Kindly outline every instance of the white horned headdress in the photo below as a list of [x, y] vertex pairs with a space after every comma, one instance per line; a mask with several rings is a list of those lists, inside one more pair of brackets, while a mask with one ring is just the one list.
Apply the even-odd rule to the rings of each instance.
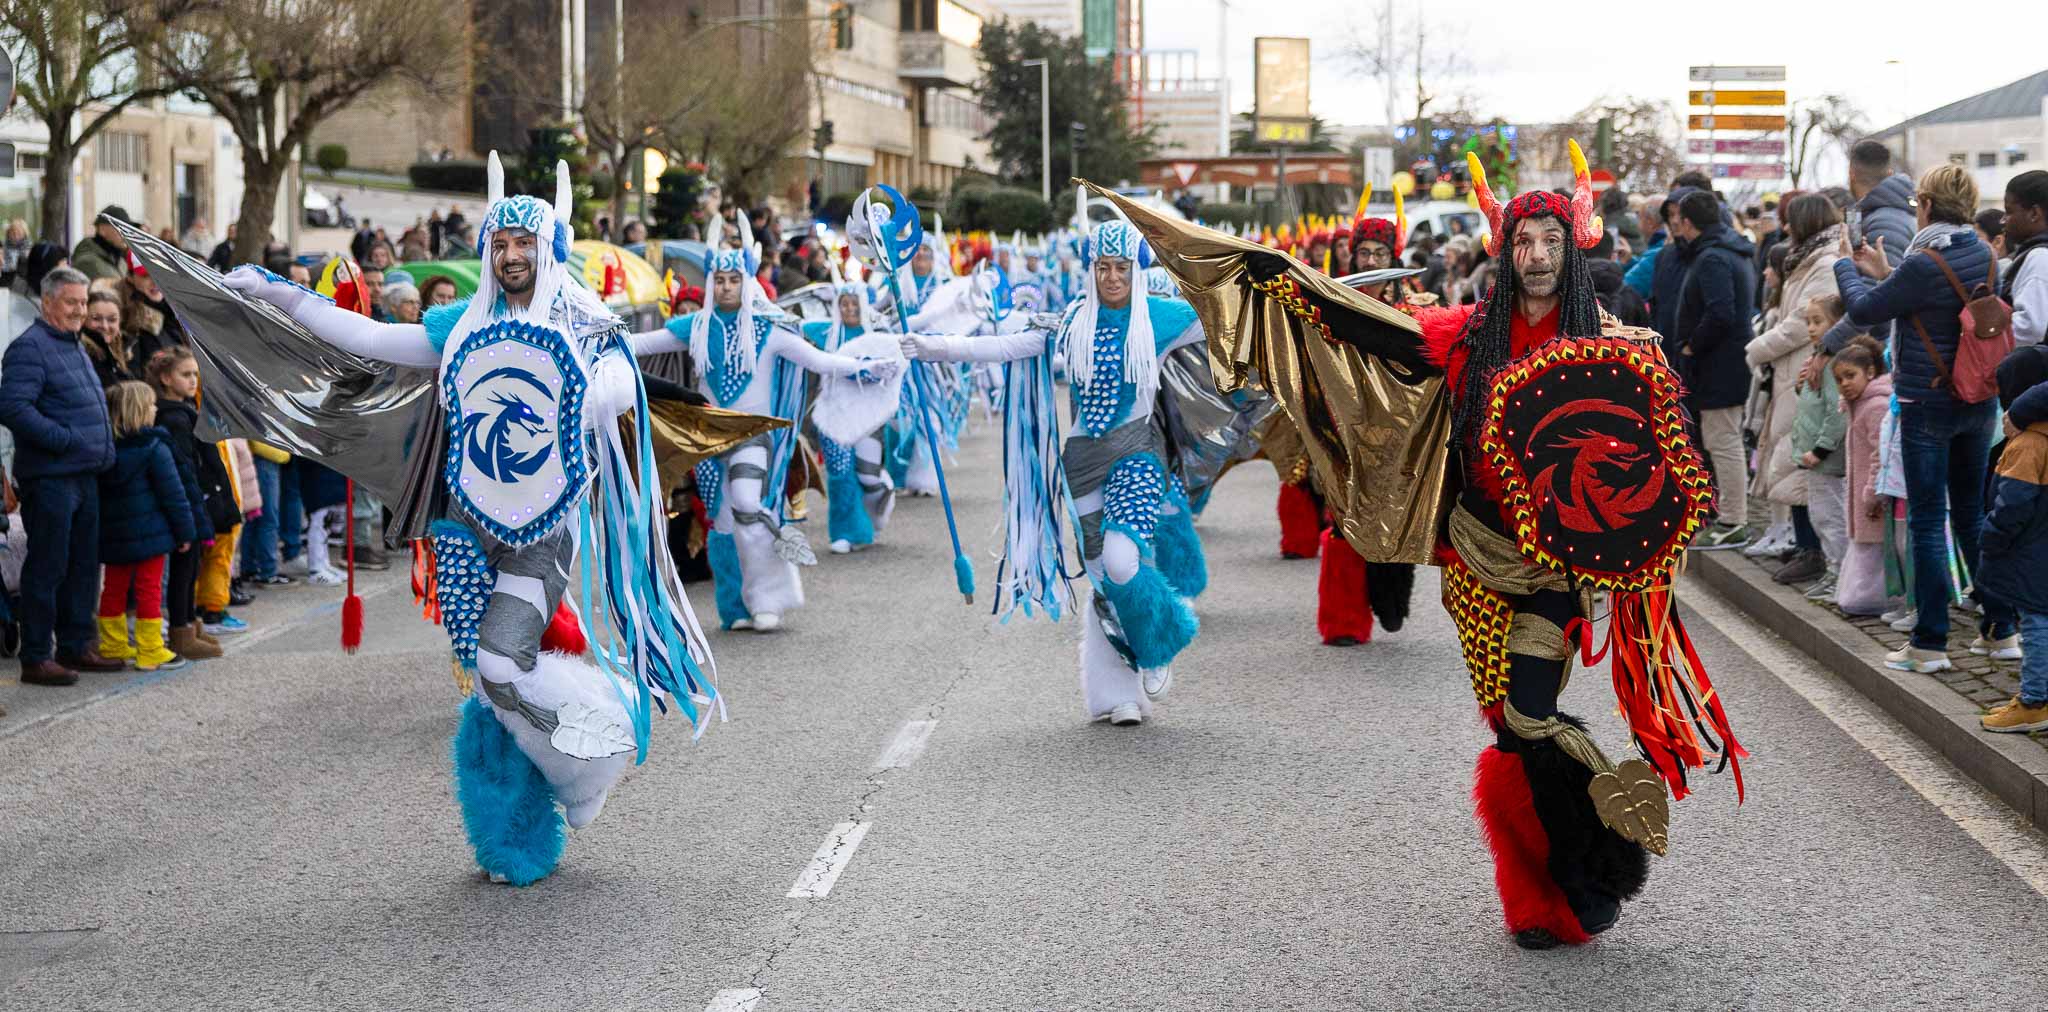
[[[552, 203], [527, 195], [506, 196], [503, 165], [494, 150], [487, 160], [487, 207], [477, 232], [477, 253], [485, 261], [476, 293], [454, 331], [459, 334], [483, 327], [498, 315], [502, 296], [489, 259], [490, 237], [499, 230], [516, 229], [532, 233], [536, 239], [533, 294], [524, 310], [506, 310], [508, 315], [524, 317], [539, 323], [549, 323], [557, 300], [566, 296], [588, 317], [601, 320], [614, 316], [596, 295], [569, 279], [568, 256], [573, 242], [573, 193], [567, 161], [556, 162], [556, 193]], [[450, 341], [450, 350], [461, 342]]]

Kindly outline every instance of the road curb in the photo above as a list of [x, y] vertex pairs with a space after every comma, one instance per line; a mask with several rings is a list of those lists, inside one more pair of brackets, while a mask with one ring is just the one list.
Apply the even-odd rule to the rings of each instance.
[[1937, 680], [1884, 667], [1884, 649], [1860, 629], [1809, 602], [1796, 588], [1782, 587], [1763, 578], [1761, 570], [1713, 552], [1689, 552], [1686, 568], [1731, 604], [1840, 677], [1950, 760], [1965, 774], [2040, 829], [2048, 830], [2048, 749], [2024, 735], [1988, 734], [1978, 725], [1982, 710]]

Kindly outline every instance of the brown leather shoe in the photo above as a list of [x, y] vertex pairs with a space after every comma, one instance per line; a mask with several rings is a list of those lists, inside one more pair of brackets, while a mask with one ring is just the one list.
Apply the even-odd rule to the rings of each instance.
[[20, 680], [25, 684], [52, 686], [66, 686], [75, 685], [79, 678], [78, 673], [53, 660], [46, 660], [23, 665]]
[[57, 659], [62, 665], [81, 672], [116, 672], [125, 670], [127, 666], [125, 662], [107, 658], [99, 654], [97, 647], [91, 647], [81, 654], [66, 656], [61, 654]]

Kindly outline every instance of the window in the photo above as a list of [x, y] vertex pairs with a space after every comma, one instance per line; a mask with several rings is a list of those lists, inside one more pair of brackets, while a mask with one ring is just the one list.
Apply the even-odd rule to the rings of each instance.
[[147, 137], [141, 134], [117, 132], [102, 133], [97, 142], [95, 161], [97, 170], [103, 171], [140, 174], [146, 171], [148, 158]]
[[2023, 164], [2026, 160], [2026, 153], [2024, 149], [2015, 147], [2007, 150], [2007, 165]]
[[46, 162], [46, 154], [41, 152], [20, 151], [18, 157], [18, 168], [23, 174], [40, 173], [44, 170]]
[[1978, 168], [1993, 168], [1997, 166], [1997, 152], [1980, 152], [1977, 156], [1976, 164]]

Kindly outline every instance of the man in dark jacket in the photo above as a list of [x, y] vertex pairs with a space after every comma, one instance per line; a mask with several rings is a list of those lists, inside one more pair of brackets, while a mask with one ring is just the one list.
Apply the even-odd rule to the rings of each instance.
[[1682, 198], [1671, 230], [1683, 244], [1684, 273], [1674, 319], [1675, 331], [1666, 340], [1677, 348], [1689, 388], [1689, 404], [1696, 416], [1703, 445], [1716, 477], [1718, 521], [1695, 541], [1694, 547], [1706, 550], [1737, 547], [1746, 542], [1748, 476], [1741, 427], [1743, 406], [1749, 393], [1750, 377], [1744, 349], [1753, 335], [1755, 277], [1752, 244], [1723, 222], [1720, 204], [1710, 192], [1696, 191]]
[[1679, 218], [1679, 205], [1686, 196], [1706, 191], [1681, 186], [1674, 189], [1667, 195], [1662, 207], [1667, 239], [1660, 248], [1653, 269], [1649, 298], [1654, 328], [1665, 340], [1667, 355], [1677, 364], [1677, 357], [1671, 354], [1675, 349], [1676, 318], [1679, 299], [1679, 291], [1684, 279], [1685, 244], [1674, 229], [1674, 222]]
[[99, 526], [97, 474], [113, 465], [114, 447], [105, 396], [78, 336], [86, 314], [88, 278], [76, 270], [60, 267], [42, 279], [41, 316], [8, 347], [0, 364], [0, 422], [12, 431], [16, 442], [15, 473], [29, 546], [21, 577], [21, 680], [28, 684], [67, 685], [77, 682], [76, 670], [117, 671], [124, 666], [98, 654], [96, 630]]
[[1914, 183], [1906, 174], [1892, 172], [1890, 151], [1882, 142], [1866, 139], [1853, 146], [1850, 153], [1849, 189], [1856, 202], [1855, 209], [1861, 213], [1860, 231], [1865, 241], [1880, 244], [1890, 262], [1895, 265], [1904, 259], [1906, 250], [1916, 231]]
[[[126, 275], [126, 242], [117, 228], [105, 220], [96, 220], [93, 234], [85, 237], [73, 249], [69, 259], [71, 267], [83, 274], [90, 280], [119, 279]], [[101, 219], [115, 219], [126, 224], [135, 224], [127, 211], [118, 205], [109, 205], [101, 210]]]
[[238, 229], [236, 223], [231, 222], [227, 226], [226, 236], [222, 242], [215, 246], [208, 258], [207, 265], [217, 271], [225, 272], [233, 266], [234, 248]]

